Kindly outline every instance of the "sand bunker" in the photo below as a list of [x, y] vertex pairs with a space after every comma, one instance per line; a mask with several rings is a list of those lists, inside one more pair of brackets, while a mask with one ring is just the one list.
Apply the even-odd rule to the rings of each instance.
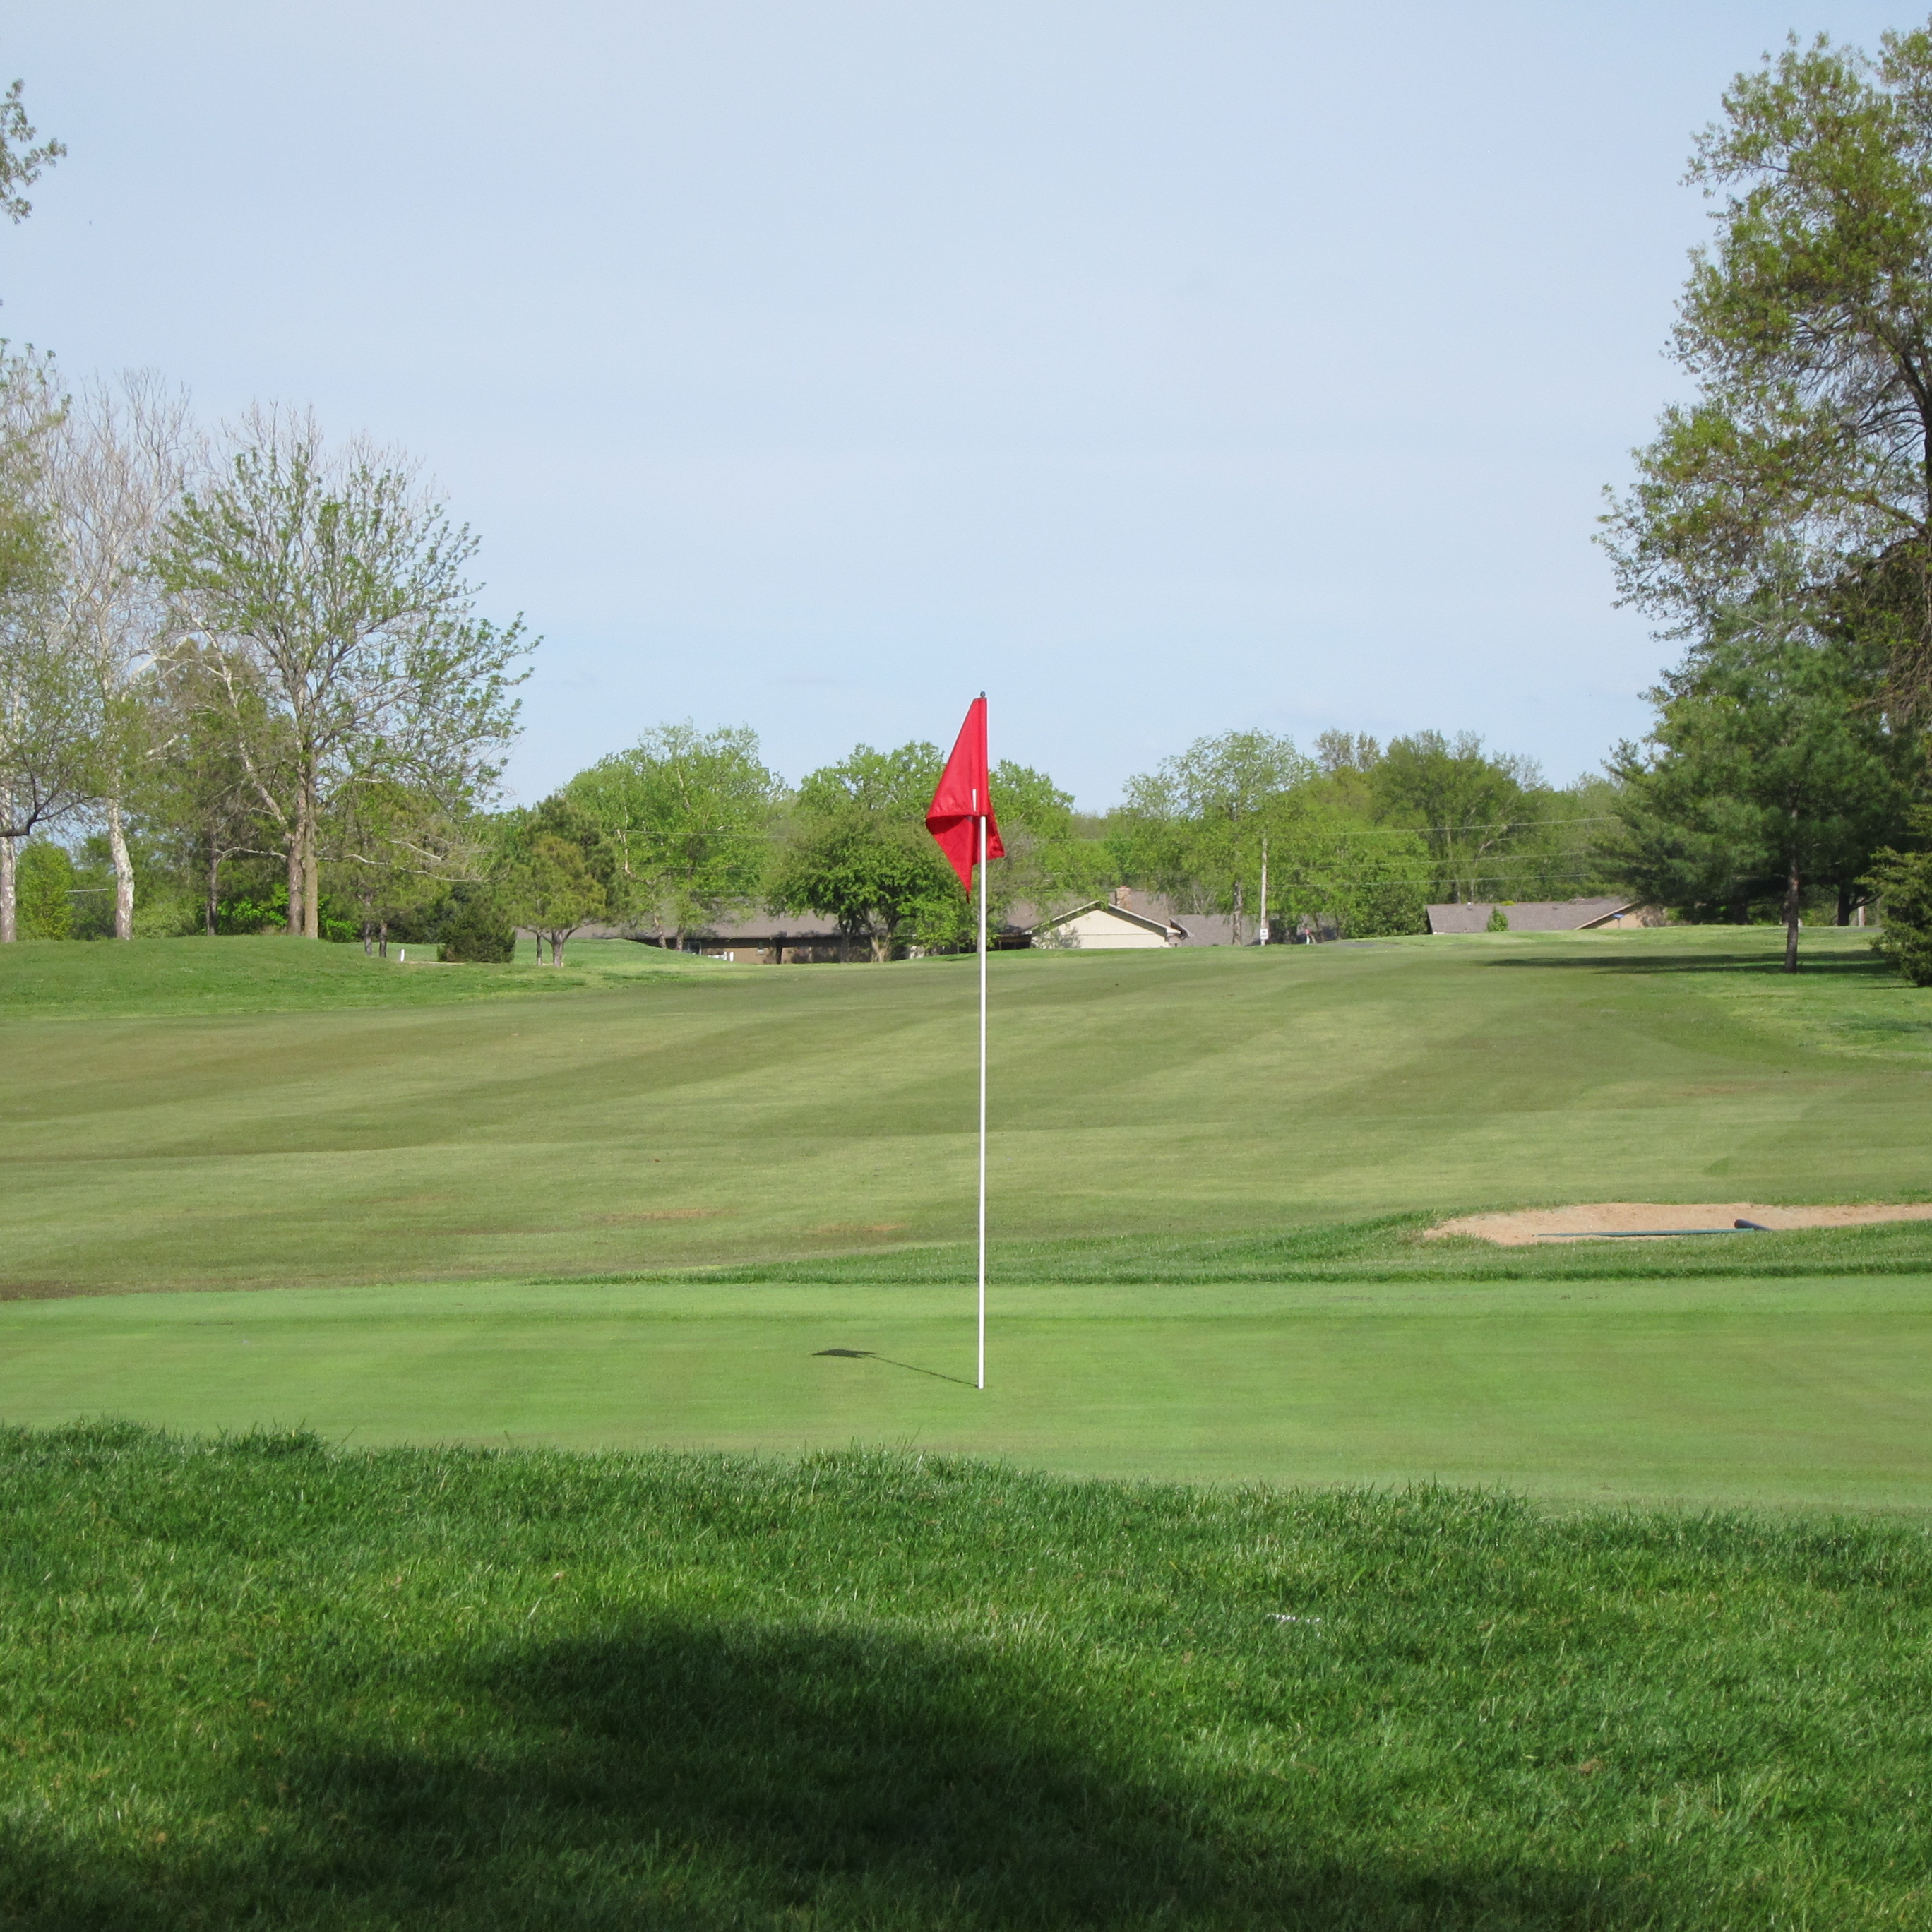
[[1676, 1204], [1608, 1202], [1463, 1216], [1441, 1222], [1426, 1232], [1427, 1238], [1466, 1235], [1501, 1245], [1524, 1245], [1580, 1234], [1605, 1235], [1730, 1228], [1741, 1219], [1772, 1230], [1846, 1226], [1898, 1221], [1932, 1220], [1932, 1204], [1781, 1207], [1746, 1202]]

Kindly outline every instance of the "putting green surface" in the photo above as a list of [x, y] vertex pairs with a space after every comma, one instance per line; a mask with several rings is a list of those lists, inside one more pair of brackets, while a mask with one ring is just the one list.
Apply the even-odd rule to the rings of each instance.
[[988, 1389], [974, 1390], [970, 1296], [954, 1290], [800, 1286], [510, 1285], [183, 1294], [15, 1303], [0, 1310], [0, 1416], [32, 1424], [109, 1414], [196, 1432], [299, 1424], [353, 1443], [442, 1440], [592, 1447], [709, 1447], [785, 1452], [862, 1444], [996, 1455], [1048, 1470], [1214, 1481], [1476, 1483], [1570, 1500], [1656, 1499], [1918, 1509], [1932, 1504], [1932, 1276], [1872, 1280], [1050, 1288], [995, 1294]]

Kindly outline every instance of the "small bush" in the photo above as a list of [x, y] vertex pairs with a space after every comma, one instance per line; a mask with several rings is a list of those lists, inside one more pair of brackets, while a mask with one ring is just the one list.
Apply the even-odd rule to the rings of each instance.
[[1423, 887], [1412, 880], [1391, 878], [1382, 880], [1366, 879], [1334, 897], [1336, 922], [1340, 937], [1353, 939], [1427, 934], [1426, 895]]
[[[289, 894], [286, 880], [278, 880], [265, 891], [244, 892], [226, 896], [217, 902], [216, 930], [222, 936], [238, 936], [280, 933], [286, 930], [289, 910]], [[318, 908], [320, 935], [324, 940], [338, 944], [352, 943], [359, 938], [360, 932], [351, 908], [332, 895], [324, 893]]]
[[133, 936], [137, 939], [195, 936], [204, 931], [204, 906], [192, 896], [178, 894], [146, 898], [138, 896], [134, 908]]
[[1505, 933], [1510, 930], [1509, 918], [1503, 907], [1497, 906], [1492, 909], [1484, 929], [1489, 933]]
[[70, 856], [62, 847], [36, 838], [20, 849], [16, 874], [16, 916], [20, 938], [67, 940], [74, 937], [73, 893], [76, 875]]

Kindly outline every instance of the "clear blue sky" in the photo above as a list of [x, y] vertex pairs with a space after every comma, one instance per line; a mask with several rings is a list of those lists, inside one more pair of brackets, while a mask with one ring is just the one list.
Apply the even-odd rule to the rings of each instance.
[[70, 146], [24, 229], [0, 231], [0, 329], [57, 351], [73, 374], [148, 365], [181, 379], [216, 417], [259, 395], [314, 403], [332, 430], [367, 431], [420, 454], [481, 536], [492, 614], [522, 610], [544, 635], [512, 778], [528, 798], [662, 719], [752, 724], [790, 776], [866, 741], [947, 740], [972, 692], [990, 690], [995, 753], [1045, 766], [1094, 808], [1163, 754], [1221, 728], [1476, 730], [1567, 781], [1642, 727], [1661, 650], [1612, 598], [1593, 518], [1676, 382], [1660, 353], [1703, 204], [1679, 182], [1689, 142], [1730, 76], [1795, 28], [1864, 43], [1916, 16], [1867, 5], [1703, 0], [1331, 5], [1141, 0], [553, 0], [544, 7], [430, 0], [69, 0], [12, 15], [0, 38], [0, 80], [24, 76], [35, 119]]

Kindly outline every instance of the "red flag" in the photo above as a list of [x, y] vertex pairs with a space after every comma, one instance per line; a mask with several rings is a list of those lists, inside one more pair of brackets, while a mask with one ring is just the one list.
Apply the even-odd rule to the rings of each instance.
[[982, 694], [971, 704], [937, 788], [925, 823], [969, 894], [973, 868], [978, 858], [978, 818], [986, 818], [988, 858], [1004, 856], [990, 795], [988, 764], [986, 696]]

